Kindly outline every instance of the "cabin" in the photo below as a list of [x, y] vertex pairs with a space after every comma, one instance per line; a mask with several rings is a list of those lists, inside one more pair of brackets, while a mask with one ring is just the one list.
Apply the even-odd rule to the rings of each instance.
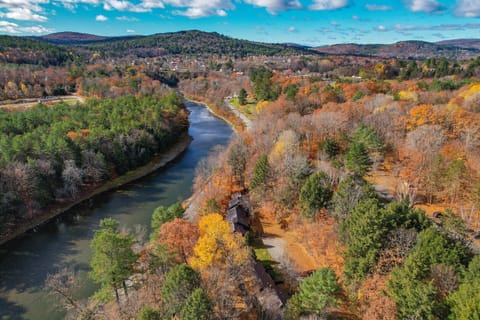
[[233, 232], [239, 233], [243, 235], [250, 230], [250, 215], [248, 207], [248, 201], [242, 194], [238, 192], [233, 195], [231, 199], [227, 210], [226, 219], [230, 224]]

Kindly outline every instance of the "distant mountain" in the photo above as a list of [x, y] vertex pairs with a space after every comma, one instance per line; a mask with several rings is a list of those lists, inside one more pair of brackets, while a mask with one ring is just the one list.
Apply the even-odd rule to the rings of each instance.
[[447, 40], [436, 42], [437, 45], [455, 46], [456, 47], [470, 49], [476, 49], [480, 50], [480, 39], [455, 39], [451, 40]]
[[114, 37], [92, 42], [81, 46], [82, 49], [95, 50], [101, 51], [106, 56], [125, 56], [129, 55], [141, 57], [149, 57], [172, 54], [197, 55], [209, 55], [214, 54], [239, 56], [256, 55], [266, 55], [270, 56], [280, 54], [295, 54], [306, 52], [306, 49], [282, 44], [273, 44], [256, 42], [231, 38], [215, 32], [204, 32], [195, 30], [156, 34], [148, 36], [128, 37]]
[[[421, 41], [404, 41], [391, 44], [369, 44], [365, 45], [357, 44], [342, 44], [313, 48], [315, 51], [326, 54], [345, 55], [371, 56], [387, 58], [415, 59], [432, 58], [465, 59], [469, 59], [474, 58], [480, 55], [480, 48], [473, 47], [474, 41], [470, 39], [470, 44], [467, 44], [461, 40], [450, 40], [450, 42], [438, 43], [433, 43]], [[479, 45], [480, 45], [480, 40], [477, 40]], [[464, 46], [460, 46], [463, 42]]]
[[113, 37], [101, 36], [90, 34], [74, 32], [60, 32], [37, 37], [34, 37], [34, 39], [55, 44], [68, 45], [83, 44], [87, 44], [101, 42], [105, 42], [123, 40], [132, 39], [142, 37], [140, 36], [127, 36]]
[[73, 55], [65, 49], [52, 44], [43, 42], [26, 37], [4, 36], [0, 36], [0, 63], [32, 64], [37, 64], [46, 66], [51, 65], [61, 65], [74, 59]]

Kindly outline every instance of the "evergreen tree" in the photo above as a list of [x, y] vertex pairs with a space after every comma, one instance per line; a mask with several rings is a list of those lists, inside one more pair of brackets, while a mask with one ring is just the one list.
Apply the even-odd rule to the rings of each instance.
[[302, 208], [302, 213], [305, 217], [309, 218], [313, 218], [319, 209], [326, 208], [328, 205], [333, 193], [331, 189], [331, 185], [326, 173], [319, 171], [309, 176], [301, 189], [299, 197], [299, 201]]
[[175, 218], [182, 218], [185, 210], [179, 202], [177, 202], [168, 207], [161, 206], [156, 208], [152, 216], [151, 226], [154, 231], [159, 229], [161, 225], [167, 222], [171, 221]]
[[242, 140], [240, 140], [231, 147], [228, 154], [228, 163], [232, 169], [232, 173], [237, 182], [240, 186], [244, 186], [244, 175], [246, 167], [247, 159], [247, 155], [248, 153], [246, 143]]
[[200, 275], [193, 269], [184, 263], [176, 266], [168, 272], [161, 290], [163, 298], [168, 309], [170, 315], [178, 314], [182, 308], [182, 306], [195, 289], [200, 288]]
[[334, 139], [327, 137], [323, 143], [322, 146], [322, 151], [327, 155], [328, 159], [332, 160], [333, 159], [338, 155], [340, 151], [340, 147], [339, 145]]
[[161, 316], [160, 312], [147, 305], [143, 307], [137, 316], [137, 320], [161, 320]]
[[474, 319], [476, 320], [480, 319], [480, 256], [475, 256], [470, 263], [460, 286], [457, 290], [447, 297], [447, 301], [451, 309], [450, 319], [455, 320], [470, 320]]
[[361, 177], [355, 176], [349, 176], [340, 182], [337, 189], [332, 198], [332, 213], [339, 222], [345, 220], [348, 216], [350, 212], [359, 202], [371, 199], [376, 198], [376, 192], [372, 185]]
[[238, 100], [240, 105], [245, 105], [247, 101], [246, 102], [247, 97], [247, 93], [245, 89], [243, 88], [241, 88], [238, 95]]
[[139, 257], [132, 249], [134, 242], [133, 236], [120, 233], [118, 229], [119, 224], [116, 220], [109, 218], [101, 220], [100, 225], [101, 229], [96, 232], [92, 241], [91, 246], [93, 251], [93, 255], [90, 263], [92, 270], [89, 275], [93, 280], [101, 285], [101, 294], [105, 294], [106, 290], [113, 289], [115, 293], [117, 302], [119, 301], [118, 289], [123, 286], [125, 295], [128, 295], [125, 281], [134, 273], [133, 266]]
[[363, 143], [354, 143], [356, 142], [350, 144], [349, 150], [345, 156], [345, 167], [350, 171], [355, 174], [360, 176], [364, 176], [368, 171], [372, 163], [369, 157], [368, 151]]
[[212, 303], [207, 295], [202, 288], [198, 288], [189, 296], [181, 310], [181, 316], [182, 320], [208, 320], [213, 319], [213, 314]]
[[270, 168], [267, 155], [262, 155], [256, 163], [254, 167], [253, 177], [250, 182], [250, 189], [254, 189], [260, 187], [266, 187], [268, 182]]
[[304, 315], [325, 315], [327, 307], [335, 306], [337, 302], [335, 295], [339, 292], [340, 288], [336, 279], [335, 273], [332, 269], [326, 268], [320, 268], [311, 275], [303, 280], [300, 284], [298, 292], [291, 297], [287, 304], [287, 318], [292, 319], [297, 319]]

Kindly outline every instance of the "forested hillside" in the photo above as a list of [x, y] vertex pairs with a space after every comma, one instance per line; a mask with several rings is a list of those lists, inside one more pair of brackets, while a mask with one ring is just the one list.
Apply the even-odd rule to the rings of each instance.
[[11, 112], [0, 110], [0, 208], [1, 232], [7, 232], [14, 226], [34, 218], [55, 203], [72, 201], [86, 190], [99, 186], [102, 182], [110, 180], [144, 164], [176, 142], [179, 136], [188, 129], [188, 114], [184, 108], [182, 99], [174, 92], [160, 96], [128, 96], [112, 99], [92, 99], [83, 104], [69, 105], [65, 103], [60, 103], [50, 107], [40, 104], [33, 108], [22, 112]]

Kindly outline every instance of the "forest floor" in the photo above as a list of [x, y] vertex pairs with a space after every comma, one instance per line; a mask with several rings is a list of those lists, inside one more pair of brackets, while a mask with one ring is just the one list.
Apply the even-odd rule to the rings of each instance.
[[289, 230], [284, 230], [271, 214], [264, 211], [260, 213], [260, 220], [263, 231], [262, 240], [272, 258], [279, 263], [290, 263], [299, 274], [307, 273], [316, 270], [319, 266], [314, 259], [308, 252], [307, 248], [298, 240], [299, 236], [295, 231]]

